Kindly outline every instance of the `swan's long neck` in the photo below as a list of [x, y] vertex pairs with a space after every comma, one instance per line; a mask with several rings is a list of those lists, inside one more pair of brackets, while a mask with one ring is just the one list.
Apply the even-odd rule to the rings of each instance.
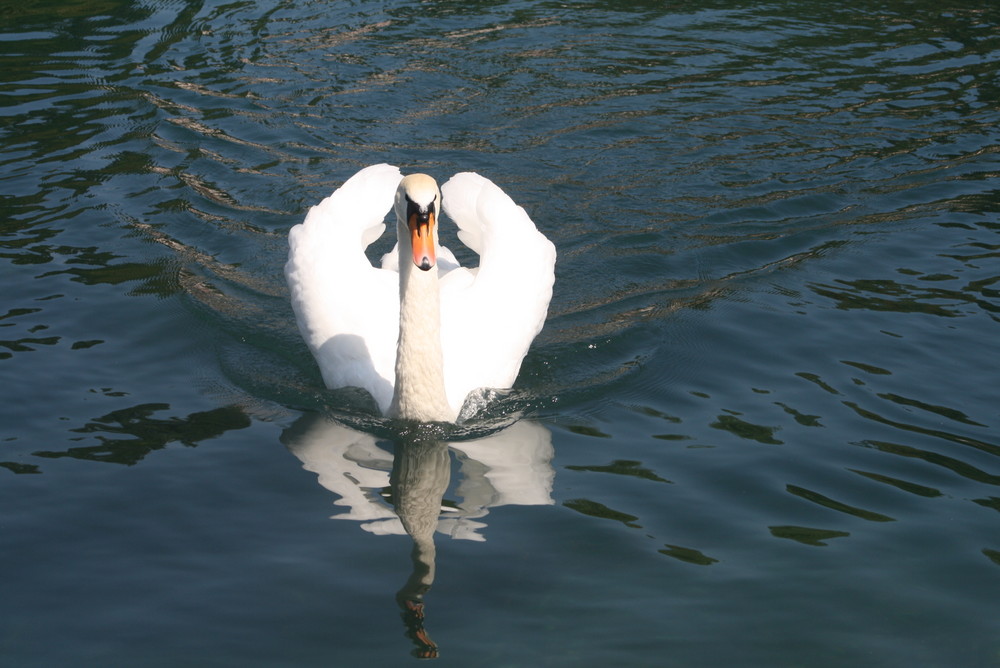
[[399, 253], [400, 301], [399, 333], [395, 371], [395, 385], [390, 414], [397, 417], [425, 422], [450, 421], [455, 418], [446, 399], [444, 379], [438, 270], [436, 266], [426, 271], [418, 269], [410, 259], [409, 244], [405, 243], [406, 233], [401, 228]]

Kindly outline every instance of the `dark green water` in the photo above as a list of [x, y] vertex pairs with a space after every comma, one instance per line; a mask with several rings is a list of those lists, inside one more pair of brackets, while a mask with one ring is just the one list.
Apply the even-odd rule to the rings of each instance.
[[[27, 1], [0, 5], [0, 666], [384, 666], [413, 664], [419, 621], [402, 619], [396, 596], [424, 592], [424, 629], [439, 647], [438, 666], [1000, 666], [1000, 559], [1000, 11], [989, 3], [829, 2], [217, 2]], [[492, 411], [523, 418], [507, 431], [479, 424], [482, 441], [405, 447], [390, 426], [359, 417], [347, 396], [327, 393], [294, 324], [281, 273], [288, 229], [354, 170], [382, 160], [445, 178], [460, 170], [478, 170], [505, 188], [560, 250], [550, 320], [526, 360], [515, 393]], [[330, 414], [363, 429], [347, 432]]]

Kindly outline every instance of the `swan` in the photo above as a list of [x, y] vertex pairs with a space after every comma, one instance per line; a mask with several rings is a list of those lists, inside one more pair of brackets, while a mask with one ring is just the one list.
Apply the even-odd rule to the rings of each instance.
[[[381, 163], [364, 168], [307, 213], [304, 221], [291, 229], [285, 274], [299, 331], [316, 360], [327, 388], [359, 387], [371, 394], [383, 416], [423, 422], [457, 422], [467, 398], [478, 390], [511, 388], [530, 345], [544, 324], [554, 282], [555, 246], [538, 231], [526, 212], [490, 180], [471, 172], [458, 173], [440, 187], [427, 174], [402, 175], [398, 167]], [[457, 224], [459, 241], [480, 255], [479, 267], [462, 268], [451, 251], [439, 243], [439, 225], [442, 210]], [[391, 208], [396, 212], [397, 243], [375, 268], [364, 252], [385, 231], [384, 219]]]

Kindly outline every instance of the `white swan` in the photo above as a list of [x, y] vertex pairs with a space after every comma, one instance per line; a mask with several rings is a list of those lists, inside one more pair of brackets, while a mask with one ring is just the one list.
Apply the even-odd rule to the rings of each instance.
[[[384, 415], [422, 421], [456, 421], [469, 394], [481, 388], [510, 388], [529, 346], [544, 324], [554, 280], [555, 247], [538, 231], [526, 212], [490, 181], [474, 173], [458, 173], [439, 190], [433, 178], [419, 173], [403, 177], [397, 167], [381, 163], [361, 170], [308, 213], [304, 222], [289, 232], [290, 251], [285, 271], [300, 332], [316, 359], [328, 388], [359, 387], [369, 391]], [[443, 193], [444, 212], [459, 226], [458, 239], [481, 256], [479, 268], [461, 268], [454, 255], [437, 240]], [[384, 218], [391, 207], [396, 212], [398, 241], [395, 248], [383, 257], [381, 269], [373, 266], [363, 251], [385, 231]]]

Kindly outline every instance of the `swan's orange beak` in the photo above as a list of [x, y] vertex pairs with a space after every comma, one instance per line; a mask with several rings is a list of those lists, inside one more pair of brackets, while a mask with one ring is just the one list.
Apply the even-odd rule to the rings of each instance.
[[411, 212], [409, 216], [408, 225], [410, 231], [413, 260], [414, 264], [424, 272], [435, 266], [436, 258], [433, 233], [436, 222], [434, 211], [432, 210], [426, 213]]

